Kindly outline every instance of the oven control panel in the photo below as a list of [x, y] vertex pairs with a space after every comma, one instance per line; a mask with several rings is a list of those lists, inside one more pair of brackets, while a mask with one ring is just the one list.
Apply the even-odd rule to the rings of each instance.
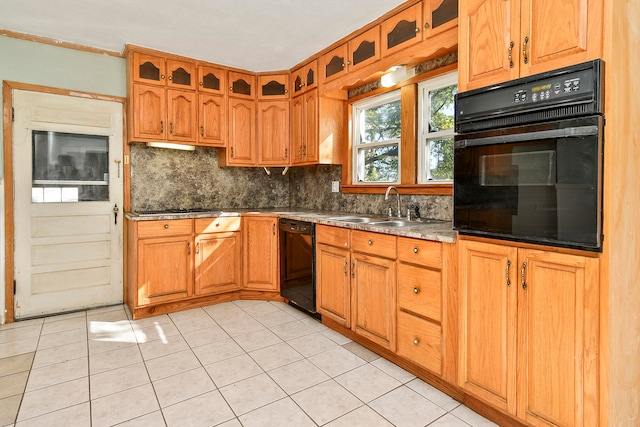
[[576, 76], [562, 80], [549, 82], [545, 82], [541, 84], [537, 84], [531, 87], [523, 89], [519, 89], [514, 92], [513, 99], [514, 104], [523, 103], [529, 101], [533, 103], [548, 100], [559, 97], [570, 95], [576, 92], [580, 92], [582, 77], [580, 76]]
[[[527, 114], [533, 120], [541, 120], [545, 117], [561, 118], [576, 115], [602, 114], [602, 73], [603, 67], [600, 59], [531, 76], [457, 94], [455, 104], [455, 123], [456, 132], [460, 132], [464, 129], [478, 129], [486, 125], [477, 122], [486, 121], [501, 121], [503, 126], [508, 125], [503, 118]], [[487, 123], [486, 126], [497, 126], [501, 123]], [[549, 114], [538, 114], [543, 111], [549, 111]], [[522, 118], [514, 121], [521, 122], [526, 119]]]

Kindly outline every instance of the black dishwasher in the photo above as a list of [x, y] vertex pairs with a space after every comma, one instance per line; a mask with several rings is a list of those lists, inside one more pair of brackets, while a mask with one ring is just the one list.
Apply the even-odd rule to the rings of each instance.
[[280, 248], [280, 290], [281, 296], [288, 300], [289, 304], [316, 318], [321, 318], [316, 310], [315, 273], [315, 223], [282, 218], [279, 222]]

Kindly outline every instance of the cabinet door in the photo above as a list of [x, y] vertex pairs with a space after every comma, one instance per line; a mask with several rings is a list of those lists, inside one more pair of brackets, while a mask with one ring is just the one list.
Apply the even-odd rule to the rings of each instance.
[[289, 100], [281, 101], [262, 101], [258, 102], [258, 161], [259, 165], [274, 165], [285, 166], [289, 164]]
[[318, 73], [318, 60], [314, 60], [293, 71], [291, 75], [291, 81], [292, 95], [300, 94], [317, 87]]
[[291, 102], [291, 164], [294, 165], [300, 164], [304, 162], [303, 152], [306, 135], [305, 108], [305, 97], [301, 94], [300, 96], [294, 97]]
[[152, 55], [145, 54], [138, 52], [132, 52], [132, 65], [131, 63], [132, 78], [134, 82], [138, 82], [161, 86], [166, 86], [166, 64], [164, 58]]
[[219, 95], [223, 95], [227, 93], [226, 80], [226, 72], [221, 68], [204, 65], [198, 65], [198, 89], [200, 93], [204, 92]]
[[428, 39], [441, 33], [457, 26], [458, 20], [458, 0], [423, 0], [423, 12], [424, 16], [423, 21], [423, 39]]
[[469, 393], [502, 410], [515, 415], [516, 405], [516, 364], [517, 288], [516, 275], [517, 249], [503, 246], [478, 242], [461, 241], [459, 246], [460, 298], [459, 322], [460, 328], [460, 361], [459, 365], [460, 385]]
[[279, 74], [277, 75], [260, 75], [258, 78], [258, 99], [289, 99], [289, 74]]
[[228, 75], [229, 89], [229, 95], [236, 97], [248, 99], [255, 99], [256, 97], [255, 91], [256, 81], [255, 75], [245, 73], [229, 71]]
[[195, 63], [170, 59], [167, 59], [167, 86], [179, 89], [186, 89], [195, 90], [196, 86], [196, 68]]
[[195, 291], [196, 295], [211, 294], [232, 291], [240, 288], [241, 284], [241, 236], [239, 232], [204, 234], [197, 237], [195, 241], [196, 246], [195, 253]]
[[278, 278], [278, 219], [273, 217], [247, 217], [243, 219], [243, 244], [244, 248], [243, 261], [243, 272], [244, 288], [265, 291], [277, 291], [279, 287]]
[[357, 333], [391, 351], [395, 351], [396, 311], [396, 262], [391, 260], [353, 253], [352, 303], [354, 312], [352, 329]]
[[193, 281], [191, 235], [151, 239], [142, 239], [138, 241], [137, 277], [138, 289], [138, 305], [141, 306], [179, 300], [192, 296]]
[[166, 92], [164, 88], [138, 84], [133, 84], [133, 97], [132, 101], [133, 105], [133, 138], [147, 140], [166, 140]]
[[254, 166], [256, 162], [255, 135], [256, 129], [255, 120], [256, 122], [255, 114], [256, 108], [255, 101], [232, 98], [229, 98], [229, 131], [229, 148], [227, 151], [227, 160], [228, 164]]
[[418, 3], [385, 20], [381, 25], [382, 51], [382, 56], [385, 57], [402, 50], [409, 46], [416, 44], [422, 40], [421, 32], [422, 26], [422, 4]]
[[602, 50], [602, 16], [603, 0], [572, 0], [559, 2], [552, 0], [523, 0], [521, 14], [521, 35], [515, 46], [524, 53], [521, 59], [521, 77], [583, 62], [600, 57]]
[[518, 416], [524, 419], [528, 425], [543, 426], [553, 425], [562, 426], [586, 425], [598, 419], [597, 357], [598, 347], [598, 312], [599, 303], [597, 258], [592, 258], [530, 250], [520, 250], [517, 287], [519, 292], [518, 301]]
[[196, 136], [197, 112], [196, 96], [195, 92], [168, 89], [167, 94], [168, 101], [167, 108], [168, 124], [169, 126], [167, 139], [171, 141], [175, 141], [196, 142]]
[[323, 55], [320, 59], [320, 67], [323, 79], [323, 81], [330, 81], [346, 74], [347, 70], [348, 52], [347, 44], [344, 44]]
[[459, 78], [459, 90], [463, 91], [513, 79], [519, 76], [520, 55], [522, 48], [520, 44], [520, 0], [470, 0], [459, 2], [459, 62], [458, 66]]
[[317, 163], [319, 159], [319, 106], [318, 89], [307, 92], [304, 96], [304, 112], [305, 140], [303, 146], [303, 154], [304, 162], [308, 164]]
[[316, 250], [316, 293], [318, 312], [330, 319], [338, 323], [347, 328], [351, 328], [351, 267], [350, 254], [348, 250], [326, 245], [318, 244]]
[[380, 59], [380, 26], [375, 26], [361, 35], [354, 38], [348, 42], [349, 62], [348, 61], [349, 71], [353, 71], [370, 64]]
[[199, 124], [199, 134], [198, 141], [203, 144], [214, 146], [225, 147], [226, 126], [225, 101], [223, 96], [212, 95], [199, 93], [199, 112], [198, 116]]

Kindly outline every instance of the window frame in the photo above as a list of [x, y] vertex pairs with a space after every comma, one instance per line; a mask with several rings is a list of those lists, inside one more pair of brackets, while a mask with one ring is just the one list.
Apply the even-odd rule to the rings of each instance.
[[[397, 185], [402, 182], [402, 113], [402, 103], [401, 90], [398, 89], [374, 95], [352, 103], [350, 108], [353, 121], [351, 136], [351, 156], [352, 174], [351, 178], [353, 185], [362, 186]], [[393, 102], [400, 101], [400, 122], [401, 134], [399, 138], [387, 140], [380, 142], [373, 142], [369, 143], [364, 146], [358, 144], [360, 133], [360, 129], [359, 112]], [[382, 181], [372, 182], [360, 181], [358, 178], [361, 167], [359, 160], [361, 150], [369, 148], [385, 147], [390, 146], [393, 140], [398, 147], [398, 166], [397, 179], [394, 181]]]
[[457, 62], [419, 74], [389, 88], [379, 88], [365, 94], [358, 95], [350, 99], [344, 94], [346, 102], [345, 111], [348, 117], [346, 133], [348, 140], [343, 147], [343, 156], [341, 193], [346, 194], [384, 194], [388, 186], [384, 184], [362, 184], [353, 182], [353, 112], [352, 105], [357, 102], [384, 93], [399, 89], [401, 90], [401, 104], [403, 121], [401, 143], [403, 171], [401, 169], [401, 182], [395, 186], [400, 190], [401, 194], [453, 196], [453, 183], [443, 183], [417, 184], [418, 141], [417, 137], [418, 129], [417, 121], [418, 99], [418, 83], [457, 70]]
[[418, 126], [417, 147], [418, 155], [416, 167], [417, 169], [417, 183], [423, 185], [446, 184], [453, 184], [453, 178], [445, 180], [428, 179], [430, 170], [428, 162], [429, 154], [429, 145], [430, 141], [446, 138], [454, 138], [454, 127], [446, 130], [434, 132], [429, 131], [430, 104], [429, 94], [431, 91], [454, 85], [458, 86], [458, 71], [453, 71], [424, 80], [418, 83]]

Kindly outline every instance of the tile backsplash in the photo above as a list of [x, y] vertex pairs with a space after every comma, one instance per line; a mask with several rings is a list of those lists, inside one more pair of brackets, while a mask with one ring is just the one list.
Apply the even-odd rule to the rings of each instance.
[[[286, 175], [282, 175], [283, 168], [269, 168], [272, 174], [268, 175], [263, 168], [218, 167], [217, 149], [197, 146], [194, 152], [153, 148], [135, 143], [130, 145], [131, 177], [131, 207], [133, 211], [186, 208], [281, 208], [285, 207], [339, 211], [355, 213], [386, 214], [389, 207], [396, 207], [396, 193], [386, 202], [383, 195], [331, 193], [331, 181], [341, 181], [341, 166], [325, 165], [306, 167], [291, 167]], [[447, 196], [401, 195], [403, 213], [409, 204], [419, 204], [422, 218], [450, 220], [453, 212], [452, 197]]]

